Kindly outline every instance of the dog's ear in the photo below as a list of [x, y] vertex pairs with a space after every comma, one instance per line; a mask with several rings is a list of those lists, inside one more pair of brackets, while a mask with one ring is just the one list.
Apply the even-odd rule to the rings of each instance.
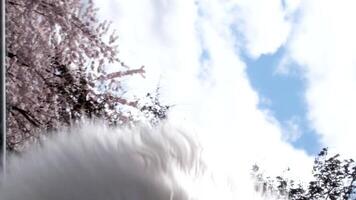
[[199, 146], [183, 131], [173, 128], [167, 124], [163, 124], [154, 128], [140, 125], [133, 128], [117, 129], [94, 123], [87, 123], [68, 129], [64, 132], [57, 133], [54, 137], [45, 139], [43, 144], [29, 150], [20, 156], [12, 157], [10, 160], [7, 178], [0, 186], [0, 200], [61, 200], [65, 199], [88, 200], [116, 200], [120, 199], [131, 200], [141, 199], [152, 200], [165, 200], [169, 199], [182, 200], [187, 199], [187, 195], [175, 178], [175, 169], [188, 174], [198, 166], [199, 160], [198, 156]]
[[139, 153], [143, 158], [153, 165], [152, 168], [161, 170], [161, 171], [169, 173], [169, 170], [178, 170], [183, 171], [187, 173], [197, 172], [199, 167], [201, 167], [203, 163], [200, 158], [200, 147], [196, 141], [182, 129], [174, 128], [167, 123], [163, 123], [156, 127], [152, 128], [146, 126], [142, 126], [138, 127], [135, 133], [139, 133], [139, 137], [136, 137], [142, 145], [138, 145]]

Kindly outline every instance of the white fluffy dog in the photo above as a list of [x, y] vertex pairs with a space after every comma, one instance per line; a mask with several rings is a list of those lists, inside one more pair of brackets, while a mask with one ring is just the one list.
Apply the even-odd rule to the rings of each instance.
[[91, 123], [86, 124], [59, 133], [43, 140], [40, 145], [36, 145], [25, 153], [10, 159], [6, 179], [0, 184], [0, 200], [7, 200], [179, 200], [192, 199], [178, 180], [181, 173], [190, 176], [195, 176], [201, 163], [199, 157], [199, 146], [181, 130], [171, 128], [167, 123], [154, 128], [149, 128], [144, 126], [128, 129], [112, 129], [104, 126]]

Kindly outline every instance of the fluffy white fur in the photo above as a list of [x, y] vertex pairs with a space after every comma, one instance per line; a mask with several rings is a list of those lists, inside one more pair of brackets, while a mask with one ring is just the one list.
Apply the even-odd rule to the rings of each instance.
[[0, 200], [7, 200], [171, 200], [182, 200], [190, 198], [177, 179], [176, 171], [193, 176], [199, 166], [198, 145], [189, 137], [180, 130], [171, 128], [167, 123], [155, 128], [149, 128], [144, 126], [128, 129], [112, 129], [101, 125], [90, 123], [86, 124], [60, 132], [49, 138], [45, 138], [41, 143], [20, 156], [10, 158], [6, 180], [0, 185]]

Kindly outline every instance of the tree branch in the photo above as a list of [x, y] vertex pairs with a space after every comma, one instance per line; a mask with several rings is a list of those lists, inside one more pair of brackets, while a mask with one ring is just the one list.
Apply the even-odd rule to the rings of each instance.
[[18, 107], [16, 106], [12, 105], [11, 104], [10, 109], [14, 110], [18, 112], [22, 115], [32, 124], [36, 127], [40, 127], [41, 123], [32, 116], [29, 112]]

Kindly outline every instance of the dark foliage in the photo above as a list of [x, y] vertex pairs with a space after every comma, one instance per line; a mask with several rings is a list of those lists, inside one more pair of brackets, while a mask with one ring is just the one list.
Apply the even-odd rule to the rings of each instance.
[[278, 199], [303, 200], [356, 200], [356, 164], [353, 159], [340, 159], [340, 155], [329, 156], [327, 148], [324, 148], [315, 160], [312, 172], [314, 178], [305, 187], [301, 184], [296, 184], [295, 181], [286, 179], [280, 176], [275, 178], [265, 177], [259, 172], [259, 168], [257, 165], [252, 168], [253, 176], [256, 181], [256, 185], [255, 189], [263, 195], [272, 195]]
[[169, 110], [172, 106], [173, 105], [163, 105], [160, 100], [160, 96], [159, 87], [157, 87], [156, 91], [153, 93], [147, 93], [145, 100], [144, 98], [145, 101], [141, 107], [140, 105], [140, 110], [144, 116], [152, 125], [156, 125], [161, 121], [167, 119], [167, 115]]

